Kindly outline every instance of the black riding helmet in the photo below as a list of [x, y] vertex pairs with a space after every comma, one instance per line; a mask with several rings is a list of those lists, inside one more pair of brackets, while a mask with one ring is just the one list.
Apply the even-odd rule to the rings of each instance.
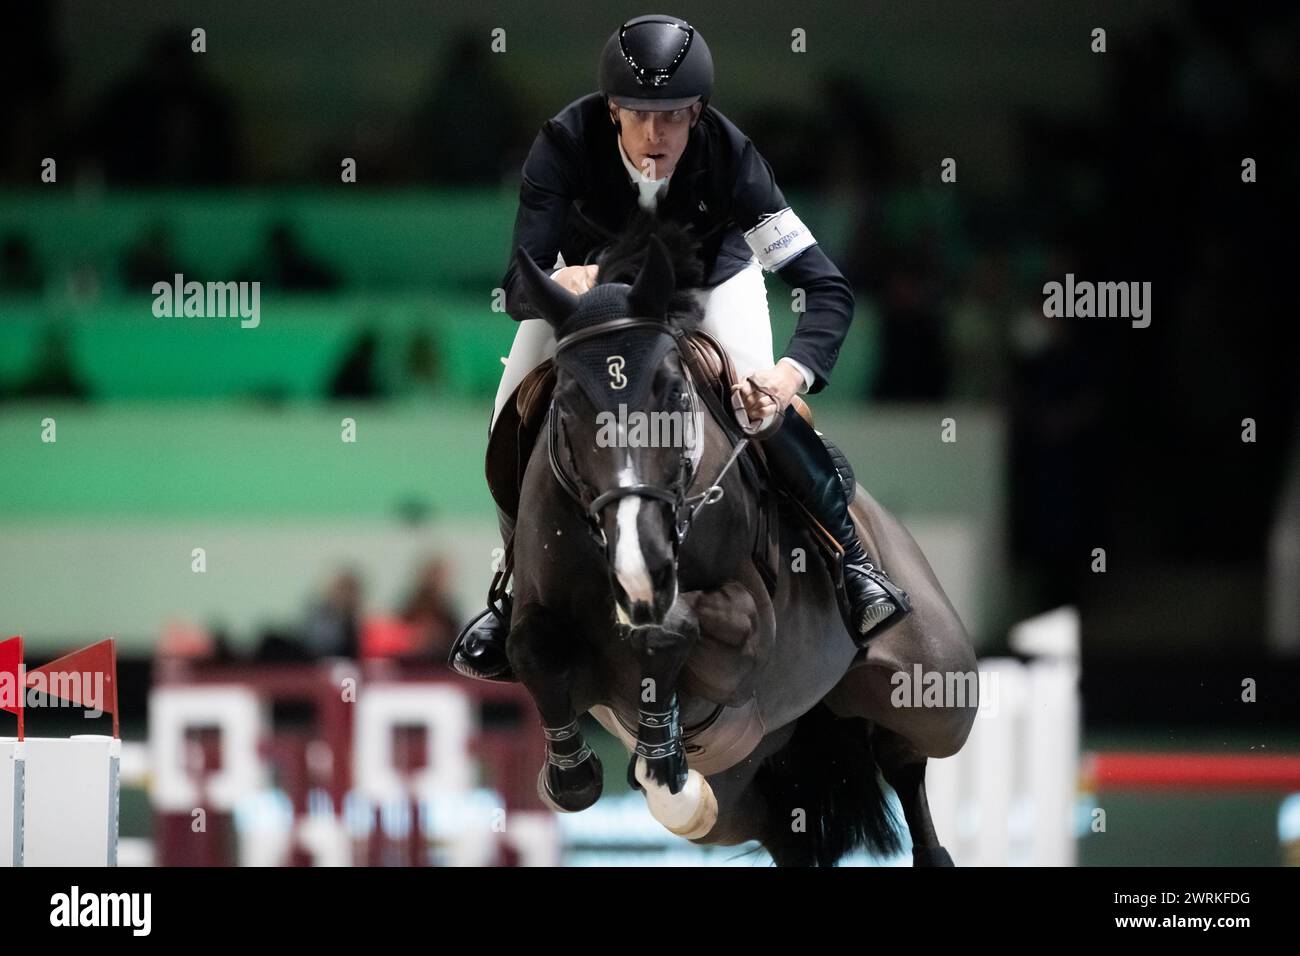
[[666, 15], [644, 15], [629, 20], [611, 35], [601, 54], [599, 76], [601, 92], [617, 106], [637, 110], [674, 110], [689, 106], [699, 100], [706, 106], [712, 90], [714, 70], [710, 51], [702, 36], [684, 20]]

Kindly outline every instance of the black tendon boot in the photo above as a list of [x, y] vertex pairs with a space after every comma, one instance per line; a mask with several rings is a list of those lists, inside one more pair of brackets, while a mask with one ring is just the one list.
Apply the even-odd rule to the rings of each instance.
[[865, 553], [851, 519], [844, 485], [831, 454], [820, 436], [792, 406], [785, 411], [783, 426], [761, 444], [767, 460], [783, 489], [802, 504], [836, 539], [844, 551], [841, 611], [854, 642], [861, 647], [887, 627], [903, 619], [911, 610], [906, 593], [890, 580], [882, 568]]
[[[499, 682], [513, 682], [517, 680], [513, 673], [506, 655], [506, 640], [510, 629], [511, 597], [503, 590], [510, 563], [503, 557], [503, 572], [494, 578], [493, 593], [501, 586], [500, 595], [495, 601], [490, 593], [488, 608], [471, 620], [459, 634], [452, 648], [448, 663], [460, 674], [475, 679]], [[510, 516], [498, 508], [499, 524], [507, 552], [511, 547], [514, 522]]]

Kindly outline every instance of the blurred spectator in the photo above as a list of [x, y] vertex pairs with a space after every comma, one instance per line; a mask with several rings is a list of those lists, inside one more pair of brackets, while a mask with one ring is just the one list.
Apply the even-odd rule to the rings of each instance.
[[43, 277], [33, 257], [29, 243], [24, 237], [15, 233], [7, 235], [0, 250], [0, 293], [39, 293], [43, 286]]
[[413, 180], [450, 184], [498, 184], [506, 175], [516, 173], [522, 157], [516, 155], [522, 132], [520, 113], [516, 105], [518, 94], [498, 73], [505, 58], [491, 54], [491, 35], [487, 28], [463, 32], [453, 39], [444, 66], [436, 75], [427, 96], [417, 108], [411, 122], [412, 142], [409, 149]]
[[361, 637], [361, 656], [367, 660], [384, 659], [398, 662], [418, 660], [420, 656], [417, 641], [417, 628], [399, 617], [384, 615], [374, 615], [365, 620]]
[[218, 621], [206, 627], [189, 621], [177, 619], [168, 619], [163, 622], [155, 652], [156, 659], [162, 661], [174, 660], [179, 661], [211, 663], [228, 663], [234, 660], [235, 656], [231, 649], [229, 635], [224, 624]]
[[40, 351], [32, 369], [16, 388], [14, 395], [22, 399], [45, 398], [56, 398], [84, 400], [90, 397], [90, 390], [76, 368], [67, 333], [61, 328], [49, 328], [44, 333]]
[[163, 624], [156, 650], [156, 657], [160, 659], [194, 661], [205, 661], [213, 659], [216, 654], [216, 645], [212, 636], [206, 629], [190, 622], [178, 620], [167, 620]]
[[425, 562], [421, 568], [414, 588], [400, 616], [417, 629], [416, 642], [420, 655], [437, 663], [444, 663], [460, 627], [460, 615], [450, 599], [451, 566], [445, 557], [434, 557]]
[[362, 656], [367, 659], [383, 658], [398, 661], [444, 664], [459, 627], [459, 617], [448, 597], [450, 567], [445, 558], [434, 557], [421, 565], [412, 591], [400, 613], [394, 616], [372, 616], [366, 620], [362, 636]]
[[377, 361], [379, 348], [379, 334], [371, 328], [359, 334], [348, 351], [329, 385], [327, 393], [331, 399], [361, 399], [370, 400], [384, 397], [378, 379]]
[[302, 635], [302, 641], [308, 652], [315, 658], [334, 657], [357, 658], [360, 648], [359, 640], [362, 597], [362, 587], [358, 574], [345, 570], [338, 573], [328, 586], [323, 597], [311, 607]]
[[413, 333], [407, 342], [403, 372], [400, 382], [401, 395], [408, 397], [428, 397], [436, 394], [440, 379], [440, 364], [434, 338], [429, 331], [420, 330]]
[[134, 290], [150, 290], [156, 282], [164, 281], [170, 285], [175, 274], [185, 274], [187, 279], [197, 278], [186, 272], [175, 256], [172, 233], [168, 225], [160, 222], [154, 224], [126, 251], [122, 269], [122, 279], [126, 288]]
[[189, 28], [173, 27], [156, 33], [147, 48], [143, 62], [99, 105], [90, 135], [89, 151], [100, 159], [107, 182], [159, 185], [205, 185], [230, 183], [234, 178], [234, 124], [227, 98], [202, 71], [205, 54], [192, 52]]
[[243, 270], [245, 275], [259, 281], [267, 288], [288, 291], [326, 291], [335, 289], [339, 284], [338, 277], [328, 265], [312, 256], [300, 243], [289, 224], [281, 222], [274, 224], [268, 234], [266, 247], [263, 253]]

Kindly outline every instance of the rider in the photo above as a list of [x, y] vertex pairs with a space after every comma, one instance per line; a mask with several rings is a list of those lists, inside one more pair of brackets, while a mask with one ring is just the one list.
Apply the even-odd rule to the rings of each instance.
[[[822, 439], [790, 405], [794, 395], [824, 389], [852, 319], [854, 302], [850, 286], [785, 200], [769, 166], [745, 135], [709, 102], [713, 84], [713, 62], [703, 36], [683, 19], [649, 14], [625, 22], [606, 42], [599, 65], [600, 92], [581, 97], [543, 125], [524, 163], [512, 248], [523, 247], [559, 284], [580, 294], [595, 283], [597, 265], [585, 263], [640, 209], [690, 225], [699, 234], [705, 279], [703, 327], [724, 343], [740, 381], [733, 401], [740, 424], [755, 432], [783, 413], [783, 423], [762, 445], [777, 482], [812, 513], [843, 547], [845, 624], [859, 646], [910, 611], [906, 596], [864, 551], [850, 517], [844, 484]], [[510, 621], [490, 608], [463, 629], [452, 652], [452, 664], [464, 675], [489, 680], [513, 680], [504, 649]], [[495, 401], [493, 423], [526, 374], [555, 351], [553, 329], [541, 318], [521, 320]], [[771, 330], [762, 272], [766, 268], [805, 293], [805, 309], [781, 360], [773, 363]], [[519, 317], [516, 267], [512, 262], [503, 280], [508, 312]], [[502, 514], [503, 531], [508, 535], [512, 518]]]

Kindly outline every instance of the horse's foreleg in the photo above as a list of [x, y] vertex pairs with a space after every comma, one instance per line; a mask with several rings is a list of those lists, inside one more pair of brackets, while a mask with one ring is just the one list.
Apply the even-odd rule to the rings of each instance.
[[641, 675], [635, 757], [641, 758], [645, 765], [645, 776], [655, 783], [667, 787], [671, 793], [677, 793], [685, 783], [687, 769], [682, 740], [677, 686], [680, 673], [698, 636], [698, 627], [693, 614], [679, 603], [662, 625], [635, 628], [628, 631], [628, 638], [641, 663]]
[[698, 626], [691, 611], [680, 602], [661, 627], [636, 628], [628, 636], [641, 657], [642, 675], [636, 743], [629, 776], [644, 789], [652, 815], [671, 831], [690, 840], [706, 835], [717, 819], [717, 802], [705, 778], [688, 767], [682, 739], [677, 686], [682, 669], [698, 636]]
[[571, 686], [579, 648], [568, 635], [571, 631], [551, 610], [535, 605], [516, 609], [507, 645], [507, 654], [514, 671], [537, 704], [546, 738], [547, 761], [539, 774], [538, 793], [543, 802], [557, 811], [574, 812], [590, 807], [600, 797], [603, 781], [601, 762], [583, 738], [571, 698]]

